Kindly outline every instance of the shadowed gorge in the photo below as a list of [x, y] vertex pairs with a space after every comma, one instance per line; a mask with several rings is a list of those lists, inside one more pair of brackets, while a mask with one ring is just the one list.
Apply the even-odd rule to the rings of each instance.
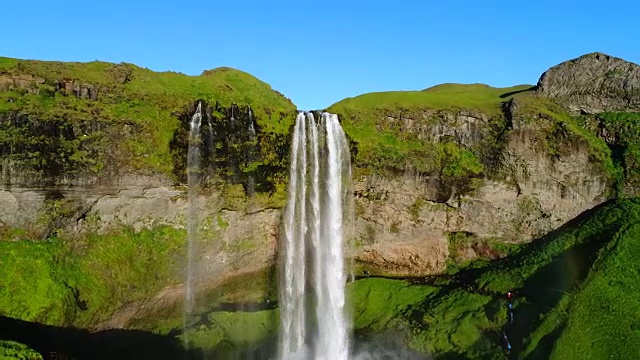
[[321, 111], [299, 112], [291, 101], [259, 79], [233, 68], [210, 69], [197, 76], [147, 70], [132, 64], [54, 62], [0, 58], [0, 357], [34, 359], [56, 352], [69, 359], [161, 358], [220, 359], [408, 359], [574, 359], [587, 354], [595, 359], [634, 359], [640, 351], [639, 258], [640, 111], [637, 94], [640, 66], [602, 53], [592, 53], [553, 66], [530, 85], [497, 88], [482, 84], [444, 84], [421, 90], [368, 93], [344, 99]]

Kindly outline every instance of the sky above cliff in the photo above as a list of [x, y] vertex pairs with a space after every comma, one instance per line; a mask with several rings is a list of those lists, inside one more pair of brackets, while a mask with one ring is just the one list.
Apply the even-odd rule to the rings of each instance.
[[617, 1], [481, 1], [333, 1], [216, 1], [114, 0], [99, 2], [62, 0], [56, 1], [33, 0], [29, 2], [9, 1], [2, 4], [3, 28], [0, 43], [0, 56], [45, 60], [129, 62], [158, 71], [172, 70], [196, 76], [206, 69], [228, 66], [251, 73], [292, 99], [300, 109], [322, 109], [344, 98], [375, 91], [400, 90], [419, 90], [441, 83], [483, 83], [500, 87], [521, 84], [535, 84], [543, 71], [560, 62], [597, 50], [640, 64], [640, 29], [636, 24], [640, 6], [635, 0]]

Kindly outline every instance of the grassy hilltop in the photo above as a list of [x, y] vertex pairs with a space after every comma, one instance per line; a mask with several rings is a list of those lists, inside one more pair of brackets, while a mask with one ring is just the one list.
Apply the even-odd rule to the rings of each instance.
[[399, 91], [370, 93], [343, 100], [330, 106], [328, 110], [339, 114], [343, 119], [343, 127], [352, 140], [357, 143], [358, 153], [356, 162], [360, 167], [381, 170], [392, 168], [403, 170], [408, 168], [427, 173], [440, 173], [445, 176], [451, 177], [482, 174], [486, 168], [479, 156], [484, 145], [478, 145], [476, 149], [462, 147], [457, 143], [448, 139], [438, 142], [418, 138], [411, 130], [403, 129], [399, 122], [385, 122], [385, 117], [409, 118], [424, 126], [431, 127], [440, 123], [447, 114], [463, 111], [470, 111], [486, 115], [498, 126], [503, 120], [502, 104], [515, 94], [531, 89], [531, 85], [522, 85], [509, 88], [496, 88], [481, 84], [443, 84], [420, 91]]
[[5, 121], [0, 122], [0, 154], [17, 169], [28, 169], [43, 177], [64, 173], [68, 176], [80, 173], [99, 175], [104, 173], [106, 167], [127, 169], [131, 172], [170, 175], [175, 166], [171, 143], [181, 124], [179, 118], [192, 116], [194, 102], [200, 99], [224, 108], [235, 104], [250, 105], [263, 134], [281, 134], [288, 133], [295, 107], [290, 100], [250, 74], [230, 68], [219, 68], [203, 72], [199, 77], [170, 72], [156, 72], [127, 63], [114, 64], [103, 62], [78, 63], [24, 60], [0, 58], [0, 103], [0, 115]]

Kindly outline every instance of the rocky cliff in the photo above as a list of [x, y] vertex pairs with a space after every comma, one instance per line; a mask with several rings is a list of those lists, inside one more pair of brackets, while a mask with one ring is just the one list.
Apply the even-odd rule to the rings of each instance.
[[595, 52], [563, 63], [553, 67], [543, 73], [538, 82], [537, 92], [544, 96], [555, 99], [564, 105], [572, 112], [593, 114], [608, 111], [640, 111], [640, 66], [606, 54]]
[[[227, 279], [268, 269], [274, 264], [288, 166], [289, 133], [296, 110], [287, 99], [250, 75], [227, 68], [209, 71], [196, 78], [172, 73], [155, 73], [127, 64], [70, 64], [0, 59], [0, 176], [0, 228], [25, 230], [34, 240], [106, 232], [123, 225], [139, 230], [163, 224], [184, 230], [187, 204], [185, 181], [188, 123], [198, 101], [206, 105], [202, 129], [202, 171], [198, 204], [202, 250], [199, 255], [201, 288], [214, 288]], [[501, 89], [479, 84], [469, 85], [446, 84], [421, 91], [366, 94], [334, 104], [328, 110], [339, 114], [351, 143], [354, 166], [355, 225], [350, 256], [356, 261], [357, 270], [389, 276], [421, 276], [443, 272], [449, 262], [504, 256], [506, 246], [533, 240], [608, 198], [636, 192], [638, 153], [636, 137], [639, 133], [636, 95], [637, 65], [600, 54], [593, 54], [555, 66], [543, 74], [536, 88], [525, 85]], [[100, 327], [119, 327], [180, 299], [183, 289], [178, 281], [138, 302], [131, 302]], [[254, 125], [256, 136], [251, 137], [248, 125]]]

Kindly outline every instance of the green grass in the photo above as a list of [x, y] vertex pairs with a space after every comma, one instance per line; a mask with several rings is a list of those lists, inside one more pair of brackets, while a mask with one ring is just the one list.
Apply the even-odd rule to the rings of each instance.
[[400, 314], [412, 306], [421, 302], [426, 296], [431, 294], [438, 289], [434, 287], [422, 286], [410, 286], [407, 282], [388, 279], [371, 278], [357, 281], [348, 284], [347, 289], [348, 295], [348, 302], [353, 309], [354, 327], [356, 329], [372, 331], [385, 329]]
[[23, 344], [12, 341], [6, 341], [0, 340], [0, 360], [41, 360], [43, 359], [42, 355], [41, 355], [34, 350]]
[[31, 242], [23, 240], [14, 242], [0, 241], [0, 294], [0, 314], [28, 321], [34, 321], [46, 324], [65, 324], [68, 306], [73, 297], [59, 277], [61, 272], [57, 266], [55, 258], [63, 246], [60, 241], [54, 241]]
[[531, 85], [522, 85], [504, 88], [497, 88], [482, 84], [443, 84], [420, 91], [397, 91], [368, 93], [356, 97], [348, 98], [330, 106], [329, 109], [360, 110], [380, 110], [378, 111], [405, 109], [405, 110], [418, 109], [447, 110], [473, 110], [483, 112], [489, 115], [496, 115], [500, 113], [500, 103], [508, 99], [509, 94], [503, 98], [500, 96], [526, 90], [532, 87]]
[[640, 292], [640, 273], [637, 265], [640, 258], [640, 209], [634, 209], [633, 220], [627, 227], [620, 229], [595, 265], [580, 292], [575, 295], [574, 303], [569, 311], [566, 327], [551, 354], [551, 359], [585, 358], [594, 359], [614, 358], [619, 359], [636, 359], [640, 351], [640, 304], [637, 299]]
[[182, 257], [185, 237], [184, 231], [163, 226], [137, 232], [127, 229], [103, 235], [91, 235], [75, 238], [66, 237], [34, 242], [28, 240], [10, 241], [0, 241], [0, 315], [52, 325], [73, 325], [83, 327], [92, 326], [107, 318], [126, 303], [152, 295], [168, 284], [180, 281]]
[[249, 347], [254, 345], [277, 334], [277, 324], [278, 311], [268, 310], [262, 310], [262, 311], [248, 312], [239, 311], [235, 312], [222, 311], [209, 313], [207, 318], [208, 326], [203, 325], [187, 333], [189, 341], [190, 347], [198, 348], [204, 350], [215, 350], [225, 343], [232, 343], [234, 347]]
[[[161, 109], [178, 109], [197, 98], [217, 102], [226, 107], [234, 103], [251, 104], [257, 113], [268, 111], [290, 111], [296, 109], [292, 103], [265, 83], [245, 72], [227, 67], [223, 67], [203, 72], [201, 76], [189, 76], [174, 72], [156, 72], [127, 63], [116, 64], [97, 61], [84, 63], [80, 62], [62, 62], [12, 59], [0, 57], [0, 74], [4, 73], [9, 75], [28, 74], [44, 79], [46, 85], [53, 86], [57, 80], [75, 80], [82, 84], [103, 88], [109, 93], [107, 97], [125, 98], [151, 104]], [[125, 81], [126, 76], [130, 76], [130, 81]]]

